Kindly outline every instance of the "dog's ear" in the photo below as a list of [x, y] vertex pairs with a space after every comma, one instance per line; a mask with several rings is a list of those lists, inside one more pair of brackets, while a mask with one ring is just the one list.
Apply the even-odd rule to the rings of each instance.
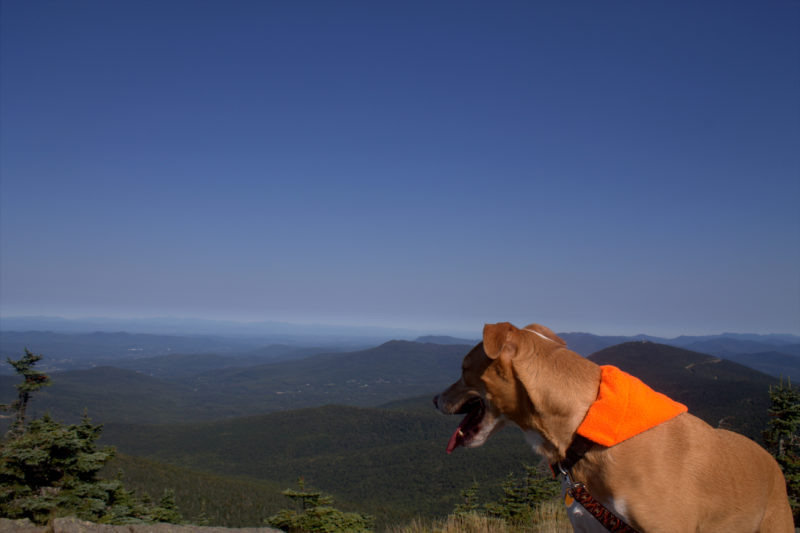
[[553, 332], [553, 331], [546, 327], [538, 324], [532, 324], [525, 327], [524, 330], [534, 331], [551, 340], [563, 346], [566, 346], [566, 342]]
[[508, 322], [493, 324], [487, 324], [484, 326], [483, 335], [484, 351], [490, 359], [495, 359], [503, 354], [513, 358], [517, 351], [518, 345], [517, 339], [518, 329]]

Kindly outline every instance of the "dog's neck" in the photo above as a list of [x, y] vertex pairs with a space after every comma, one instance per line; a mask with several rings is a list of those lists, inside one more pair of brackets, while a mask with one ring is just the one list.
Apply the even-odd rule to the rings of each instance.
[[[540, 364], [534, 359], [528, 362], [528, 371], [517, 373], [518, 378], [527, 391], [532, 407], [527, 423], [521, 425], [528, 441], [534, 448], [536, 452], [552, 463], [563, 461], [580, 425], [591, 405], [596, 400], [601, 379], [601, 371], [598, 365], [565, 348], [561, 348], [554, 352], [537, 354], [536, 357], [548, 358], [547, 364]], [[551, 394], [554, 388], [538, 386], [543, 380], [558, 384], [558, 394]]]

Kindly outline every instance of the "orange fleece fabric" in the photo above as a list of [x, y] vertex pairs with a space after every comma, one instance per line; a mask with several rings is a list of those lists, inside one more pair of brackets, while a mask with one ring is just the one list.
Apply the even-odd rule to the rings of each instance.
[[666, 421], [688, 410], [686, 406], [671, 399], [665, 395], [655, 391], [638, 379], [613, 366], [601, 366], [601, 380], [597, 399], [590, 407], [585, 418], [578, 428], [577, 433], [588, 439], [605, 446], [612, 446]]

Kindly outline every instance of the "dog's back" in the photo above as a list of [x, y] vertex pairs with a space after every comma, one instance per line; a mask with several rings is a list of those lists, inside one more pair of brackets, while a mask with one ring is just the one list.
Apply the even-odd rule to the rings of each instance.
[[705, 531], [756, 533], [792, 533], [794, 527], [783, 475], [774, 458], [759, 445], [742, 435], [722, 429], [715, 429], [690, 413], [684, 413], [676, 418], [603, 452], [608, 456], [597, 461], [605, 472], [604, 478], [614, 486], [614, 500], [623, 501], [631, 515], [645, 517], [646, 532]]
[[[786, 503], [788, 499], [784, 475], [776, 461], [766, 450], [751, 440], [737, 433], [721, 429], [714, 429], [720, 443], [720, 451], [712, 455], [719, 463], [714, 469], [726, 469], [730, 472], [737, 472], [737, 481], [730, 485], [728, 492], [730, 496], [730, 502], [721, 501], [708, 512], [716, 511], [718, 515], [713, 520], [713, 524], [724, 523], [723, 517], [730, 515], [730, 505], [736, 505], [744, 508], [765, 509], [763, 518], [754, 531], [763, 532], [794, 531], [794, 525], [790, 507]], [[766, 489], [763, 493], [754, 495], [750, 487], [762, 487]], [[731, 479], [729, 475], [717, 480], [712, 477], [712, 482], [724, 483]]]

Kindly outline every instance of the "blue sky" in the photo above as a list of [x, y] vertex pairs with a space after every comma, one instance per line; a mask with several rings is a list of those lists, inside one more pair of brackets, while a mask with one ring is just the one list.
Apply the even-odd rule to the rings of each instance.
[[477, 334], [485, 321], [540, 322], [559, 331], [670, 335], [731, 331], [800, 333], [800, 5], [797, 1], [641, 2], [348, 2], [177, 1], [53, 2], [10, 0], [2, 2], [0, 114], [0, 311], [3, 316], [30, 315], [140, 317], [164, 316], [393, 326]]

